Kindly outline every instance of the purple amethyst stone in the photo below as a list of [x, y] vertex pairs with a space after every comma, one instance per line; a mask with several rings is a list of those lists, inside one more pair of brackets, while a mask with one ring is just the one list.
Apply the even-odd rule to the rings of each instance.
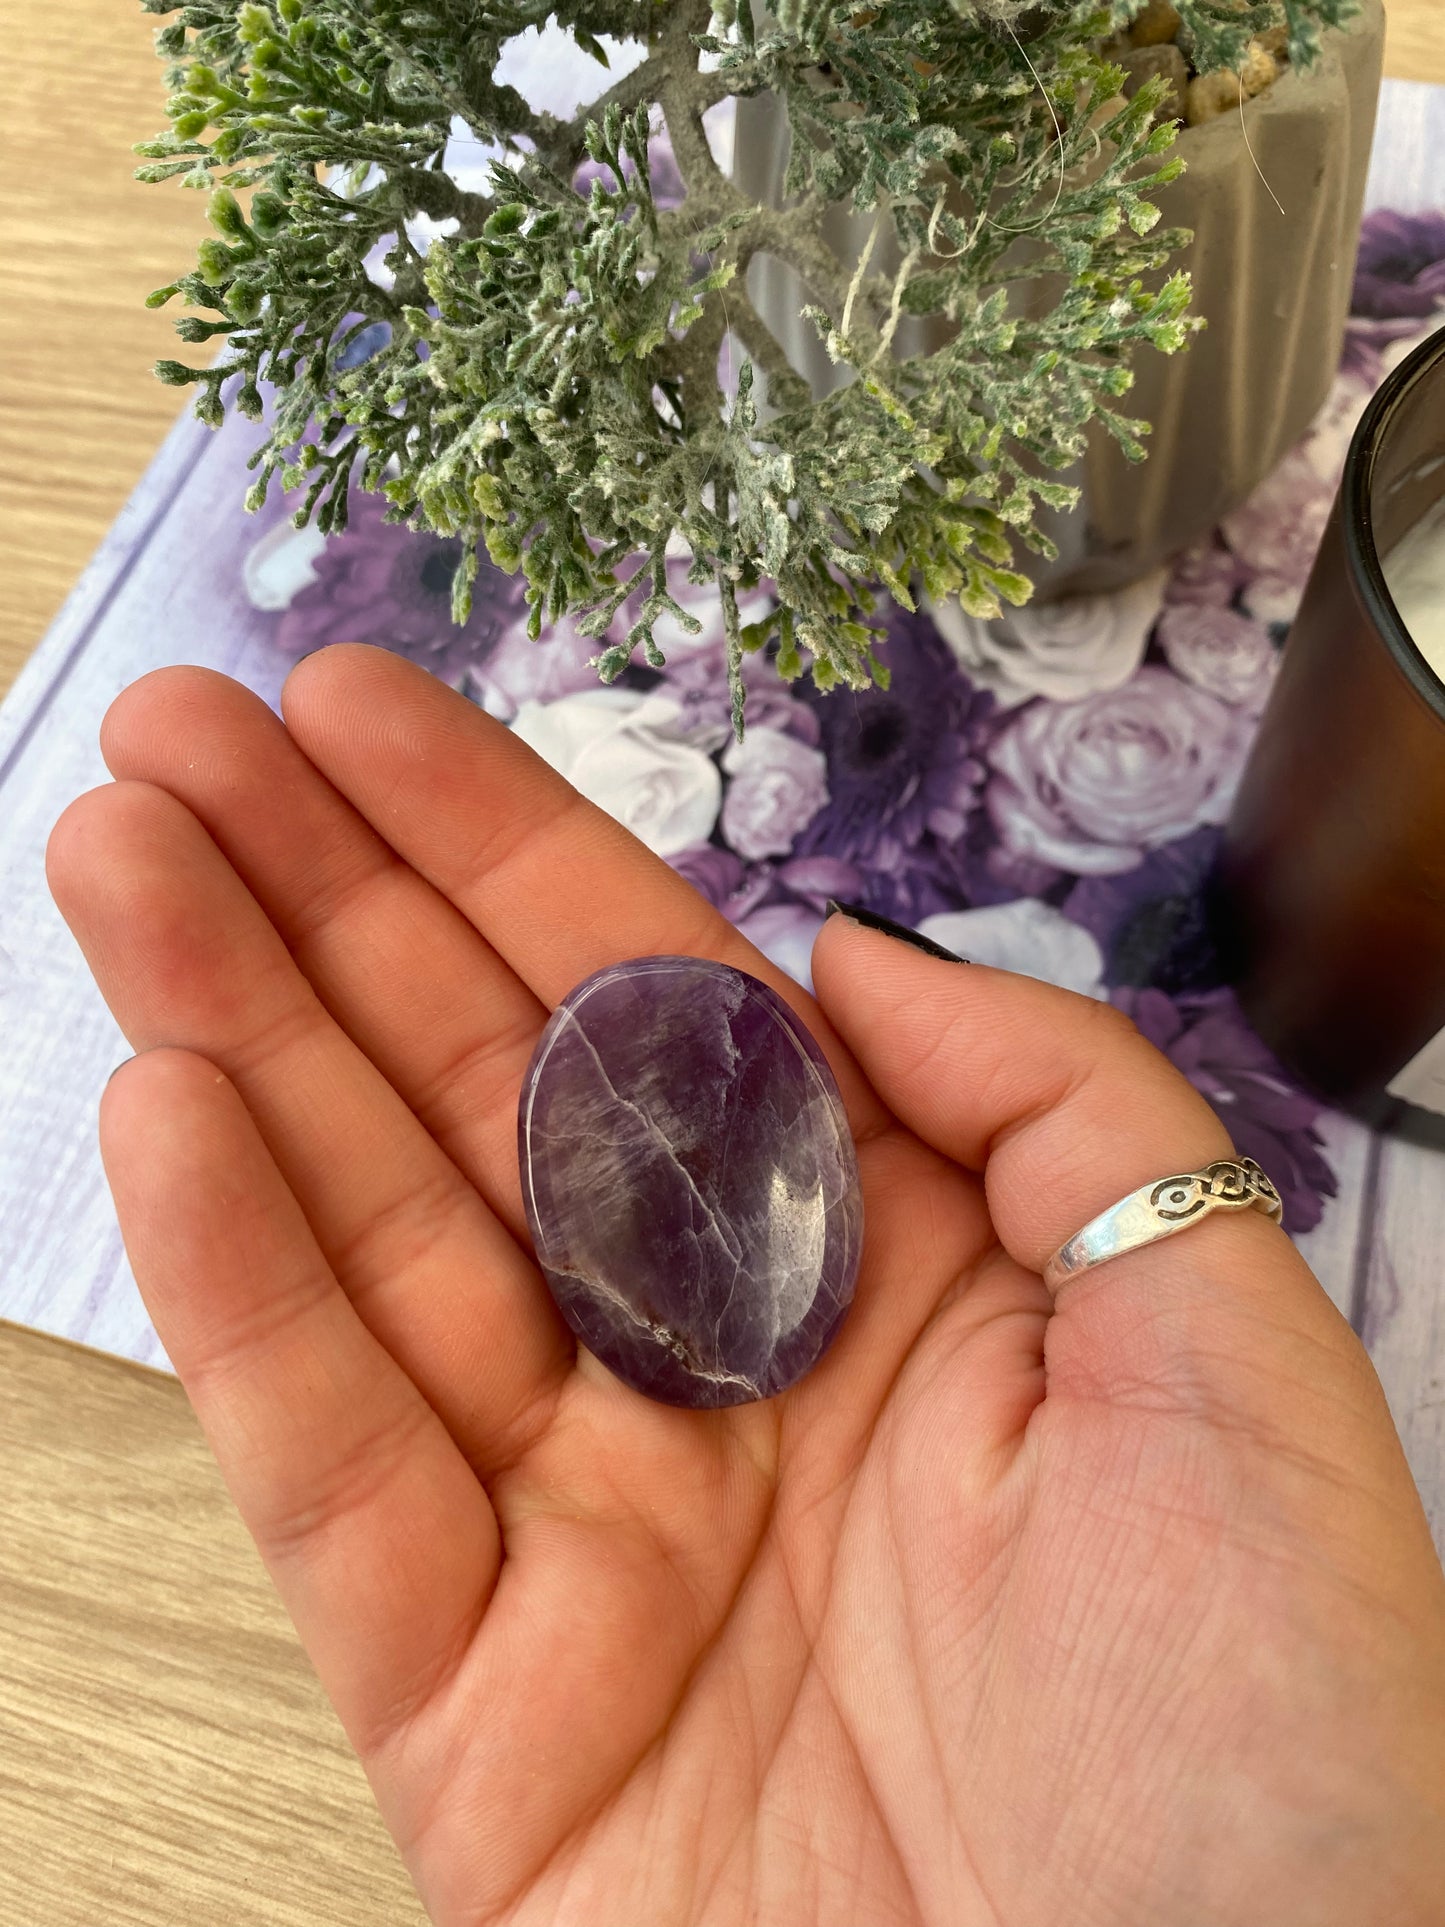
[[729, 1406], [774, 1395], [793, 1383], [822, 1356], [851, 1302], [861, 1247], [862, 1209], [856, 1155], [836, 1083], [817, 1044], [782, 999], [760, 981], [720, 962], [663, 955], [616, 963], [581, 982], [559, 1005], [542, 1034], [521, 1089], [519, 1141], [524, 1206], [536, 1251], [556, 1303], [581, 1341], [630, 1387], [664, 1403], [700, 1408]]

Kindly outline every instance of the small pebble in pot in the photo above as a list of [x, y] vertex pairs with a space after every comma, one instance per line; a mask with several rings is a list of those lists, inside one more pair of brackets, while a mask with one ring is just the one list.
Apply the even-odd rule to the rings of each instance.
[[1221, 70], [1195, 78], [1189, 85], [1186, 103], [1186, 120], [1190, 126], [1200, 125], [1238, 107], [1241, 99], [1240, 81], [1237, 74], [1229, 70]]
[[1239, 75], [1245, 98], [1252, 98], [1273, 84], [1280, 70], [1275, 58], [1256, 40], [1252, 40], [1249, 44], [1244, 62]]
[[1137, 48], [1159, 45], [1173, 41], [1181, 28], [1181, 16], [1172, 0], [1149, 0], [1149, 4], [1135, 21], [1130, 32], [1131, 43]]

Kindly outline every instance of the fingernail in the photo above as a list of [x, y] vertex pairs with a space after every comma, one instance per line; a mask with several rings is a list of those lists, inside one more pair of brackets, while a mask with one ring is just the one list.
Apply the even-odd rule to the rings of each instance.
[[861, 906], [845, 903], [829, 898], [825, 906], [825, 920], [838, 913], [866, 928], [878, 931], [913, 947], [928, 955], [944, 960], [965, 963], [970, 961], [909, 927], [874, 913]]
[[123, 1059], [113, 1068], [106, 1081], [107, 1085], [124, 1065], [133, 1060], [133, 1054]]

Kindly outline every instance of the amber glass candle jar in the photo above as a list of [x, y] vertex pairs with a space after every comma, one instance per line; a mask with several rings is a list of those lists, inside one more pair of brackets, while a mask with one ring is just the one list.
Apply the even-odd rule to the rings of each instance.
[[[1336, 503], [1227, 827], [1214, 901], [1218, 937], [1246, 1014], [1284, 1063], [1318, 1091], [1349, 1109], [1376, 1115], [1392, 1097], [1445, 1114], [1445, 683], [1413, 636], [1386, 580], [1405, 598], [1392, 558], [1412, 532], [1417, 592], [1422, 544], [1445, 539], [1445, 341], [1442, 330], [1395, 369], [1373, 399], [1353, 439]], [[1416, 613], [1422, 642], [1429, 625]]]

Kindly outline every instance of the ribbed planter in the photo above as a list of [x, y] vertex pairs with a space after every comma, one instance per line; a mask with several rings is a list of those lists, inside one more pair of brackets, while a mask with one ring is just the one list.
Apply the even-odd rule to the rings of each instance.
[[[1105, 431], [1097, 431], [1074, 479], [1084, 490], [1080, 510], [1049, 524], [1062, 553], [1054, 565], [1026, 564], [1043, 597], [1116, 588], [1137, 579], [1202, 536], [1246, 498], [1302, 433], [1328, 393], [1341, 353], [1378, 93], [1385, 30], [1382, 0], [1366, 0], [1348, 29], [1326, 34], [1323, 55], [1307, 73], [1291, 68], [1246, 107], [1248, 146], [1237, 110], [1180, 133], [1176, 149], [1189, 170], [1160, 197], [1167, 223], [1193, 229], [1195, 239], [1178, 260], [1195, 278], [1194, 308], [1209, 324], [1186, 351], [1170, 358], [1141, 349], [1125, 410], [1153, 424], [1146, 463], [1128, 464]], [[794, 271], [761, 256], [750, 267], [748, 288], [796, 367], [823, 393], [839, 379], [799, 308], [809, 298]], [[740, 185], [759, 200], [777, 200], [786, 164], [787, 119], [771, 96], [739, 102], [735, 170]], [[837, 208], [829, 217], [828, 240], [845, 262], [855, 262], [873, 221]], [[899, 334], [899, 353], [922, 353], [939, 338], [929, 322]]]

